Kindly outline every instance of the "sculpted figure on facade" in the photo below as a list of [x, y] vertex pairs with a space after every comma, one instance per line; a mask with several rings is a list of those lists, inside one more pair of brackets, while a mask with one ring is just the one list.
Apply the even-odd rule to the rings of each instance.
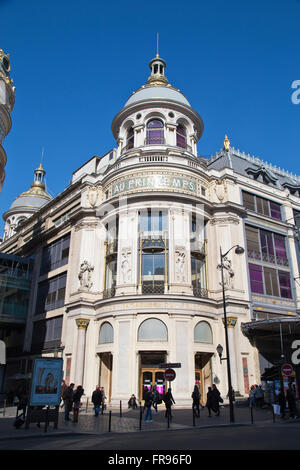
[[121, 253], [121, 264], [122, 282], [125, 284], [130, 282], [131, 280], [131, 271], [132, 273], [131, 266], [131, 250], [129, 249], [123, 249]]
[[[223, 261], [223, 265], [224, 287], [227, 288], [233, 289], [233, 284], [234, 272], [232, 268], [232, 262], [226, 257], [224, 257]], [[218, 269], [221, 270], [221, 265], [218, 265]], [[221, 285], [223, 284], [221, 283], [220, 283]]]
[[176, 276], [176, 281], [181, 282], [185, 281], [185, 265], [186, 255], [184, 250], [176, 250], [176, 260], [175, 264], [176, 264], [175, 270]]
[[80, 290], [90, 290], [93, 284], [91, 280], [92, 273], [94, 269], [94, 267], [86, 260], [80, 265], [80, 269], [78, 277], [80, 282]]

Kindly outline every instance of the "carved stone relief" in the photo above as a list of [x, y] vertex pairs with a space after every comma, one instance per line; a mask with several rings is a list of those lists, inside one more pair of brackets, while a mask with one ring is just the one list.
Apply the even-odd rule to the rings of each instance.
[[180, 248], [178, 247], [175, 251], [175, 273], [176, 281], [179, 282], [185, 282], [186, 280], [185, 271], [187, 270], [185, 269], [186, 263], [186, 252], [185, 248]]
[[92, 280], [91, 280], [94, 267], [90, 264], [89, 264], [87, 260], [85, 260], [81, 263], [80, 268], [80, 270], [78, 276], [78, 278], [80, 282], [80, 290], [90, 290], [93, 284]]
[[132, 276], [131, 262], [132, 252], [131, 248], [123, 248], [121, 252], [121, 280], [123, 284], [126, 284], [131, 282]]

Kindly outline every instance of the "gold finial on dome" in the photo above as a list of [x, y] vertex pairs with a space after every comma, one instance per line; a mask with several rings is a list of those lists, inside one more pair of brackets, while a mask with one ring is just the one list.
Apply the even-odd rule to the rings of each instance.
[[230, 141], [227, 136], [228, 135], [225, 135], [224, 144], [224, 149], [225, 151], [229, 151], [230, 145]]

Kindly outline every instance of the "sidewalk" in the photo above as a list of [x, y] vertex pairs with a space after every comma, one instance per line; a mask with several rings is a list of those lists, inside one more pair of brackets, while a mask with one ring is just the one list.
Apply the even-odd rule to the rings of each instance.
[[[193, 423], [192, 409], [172, 409], [173, 418], [170, 422], [169, 429], [167, 420], [165, 417], [165, 407], [161, 406], [157, 415], [153, 409], [153, 423], [145, 423], [143, 415], [142, 425], [140, 430], [140, 410], [123, 410], [121, 418], [119, 409], [111, 409], [111, 433], [147, 432], [152, 431], [187, 429], [197, 429], [211, 427], [244, 426], [252, 426], [251, 413], [249, 407], [234, 407], [235, 423], [230, 423], [228, 406], [221, 408], [221, 415], [217, 418], [213, 412], [211, 418], [208, 417], [208, 413], [206, 408], [200, 411], [200, 418], [195, 418], [195, 427]], [[16, 414], [16, 407], [6, 408], [6, 416], [0, 415], [0, 441], [11, 439], [25, 438], [39, 436], [50, 437], [54, 435], [87, 434], [105, 434], [109, 432], [109, 409], [97, 418], [95, 418], [92, 408], [82, 410], [79, 415], [79, 419], [78, 423], [68, 422], [64, 422], [64, 413], [60, 410], [59, 417], [58, 429], [53, 429], [53, 423], [50, 423], [46, 433], [45, 430], [44, 422], [39, 429], [35, 423], [30, 423], [30, 427], [26, 430], [24, 424], [20, 429], [16, 429], [13, 425]], [[269, 425], [273, 423], [273, 415], [271, 409], [253, 409], [253, 424], [261, 426], [265, 425]], [[279, 416], [275, 416], [275, 426], [277, 421], [283, 423]], [[72, 412], [69, 417], [72, 421]]]

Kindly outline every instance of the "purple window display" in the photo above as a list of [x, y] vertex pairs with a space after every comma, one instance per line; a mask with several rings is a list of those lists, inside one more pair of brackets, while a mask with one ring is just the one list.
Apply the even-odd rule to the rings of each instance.
[[271, 217], [280, 220], [282, 220], [281, 215], [281, 209], [279, 204], [275, 203], [270, 201], [270, 211]]
[[262, 267], [261, 266], [249, 263], [250, 282], [251, 288], [252, 293], [255, 293], [264, 294], [263, 277], [262, 271]]
[[278, 271], [278, 275], [280, 287], [280, 293], [281, 297], [288, 298], [292, 298], [291, 291], [290, 275], [288, 272]]
[[176, 135], [176, 144], [177, 146], [182, 148], [186, 148], [186, 130], [184, 126], [182, 125], [178, 125]]

